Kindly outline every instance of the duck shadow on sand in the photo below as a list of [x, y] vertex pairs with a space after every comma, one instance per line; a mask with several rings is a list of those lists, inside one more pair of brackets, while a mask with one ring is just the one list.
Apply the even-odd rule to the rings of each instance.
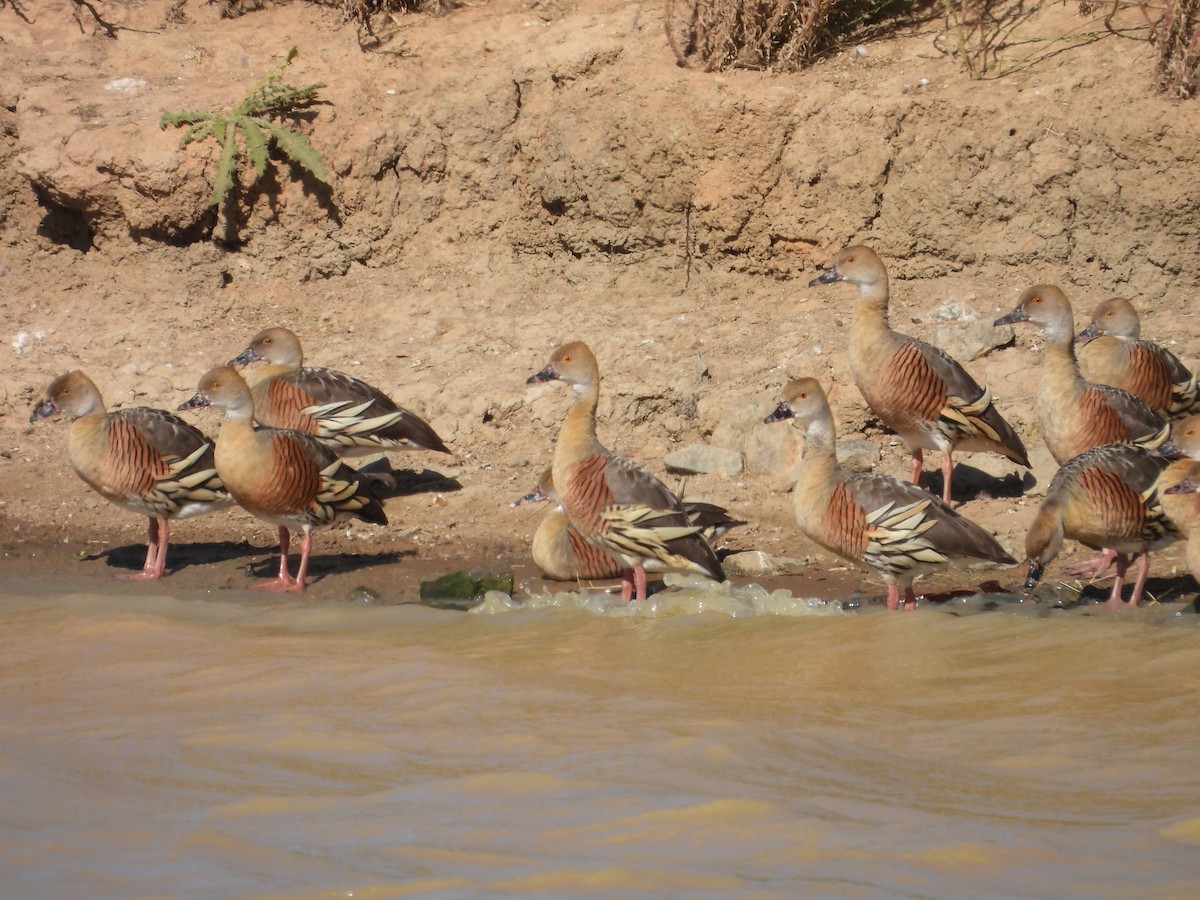
[[[208, 542], [197, 542], [173, 541], [169, 548], [167, 560], [167, 574], [193, 566], [225, 562], [246, 557], [261, 551], [245, 542], [224, 541]], [[108, 567], [136, 572], [142, 569], [147, 550], [145, 542], [141, 542], [102, 550], [82, 557], [86, 561], [103, 560]]]
[[[418, 555], [416, 550], [389, 550], [373, 553], [343, 553], [313, 554], [309, 558], [308, 579], [309, 584], [317, 584], [325, 577], [353, 573], [363, 573], [374, 568], [394, 565]], [[265, 551], [268, 555], [260, 559], [247, 560], [245, 572], [248, 579], [269, 579], [277, 575], [279, 563], [278, 547], [270, 548], [250, 548], [246, 556], [262, 556]], [[294, 551], [290, 558], [293, 575], [298, 557]]]
[[[278, 572], [278, 545], [267, 547], [257, 546], [244, 541], [172, 543], [169, 551], [167, 575], [175, 574], [191, 567], [212, 565], [233, 561], [244, 561], [247, 578], [270, 578]], [[394, 564], [417, 555], [417, 550], [389, 550], [374, 553], [338, 552], [311, 555], [309, 563], [309, 579], [315, 583], [323, 576], [346, 573]], [[132, 573], [141, 570], [146, 555], [146, 545], [142, 543], [109, 548], [83, 558], [87, 560], [103, 560], [107, 566]], [[294, 536], [290, 558], [293, 569], [298, 561], [298, 537]]]
[[387, 458], [382, 458], [358, 467], [359, 473], [366, 477], [373, 492], [381, 499], [388, 499], [425, 493], [446, 493], [462, 490], [462, 484], [455, 478], [434, 470], [426, 468], [418, 472], [410, 469], [395, 469]]
[[[1197, 592], [1194, 580], [1185, 573], [1177, 576], [1149, 577], [1141, 605], [1151, 605], [1155, 602], [1179, 606], [1180, 611], [1195, 613], [1200, 612], [1200, 596]], [[1075, 608], [1105, 604], [1111, 592], [1112, 582], [1111, 577], [1084, 582], [1074, 602], [1070, 599], [1073, 592], [1069, 589], [1073, 583], [1069, 582], [1058, 592], [1063, 608]], [[1128, 599], [1134, 575], [1131, 570], [1126, 577], [1124, 596]]]
[[[967, 463], [957, 463], [954, 470], [952, 499], [955, 505], [982, 497], [995, 499], [1006, 498], [1016, 499], [1022, 496], [1037, 484], [1031, 471], [1014, 472], [1003, 477], [995, 477]], [[940, 470], [925, 470], [921, 481], [933, 495], [941, 498], [944, 480]]]

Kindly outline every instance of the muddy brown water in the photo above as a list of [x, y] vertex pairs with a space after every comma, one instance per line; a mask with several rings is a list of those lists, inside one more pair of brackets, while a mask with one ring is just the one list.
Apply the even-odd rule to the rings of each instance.
[[93, 570], [38, 573], [24, 566], [0, 585], [0, 776], [3, 897], [343, 897], [526, 895], [940, 896], [1179, 897], [1200, 895], [1200, 778], [1190, 756], [1200, 740], [1200, 619], [1179, 603], [1126, 612], [1052, 610], [1003, 597], [960, 599], [897, 615], [869, 606], [853, 611], [779, 587], [705, 590], [683, 586], [627, 608], [601, 592], [534, 594], [517, 603], [495, 595], [475, 612], [267, 596], [238, 587], [203, 592], [184, 576], [149, 585], [118, 584]]

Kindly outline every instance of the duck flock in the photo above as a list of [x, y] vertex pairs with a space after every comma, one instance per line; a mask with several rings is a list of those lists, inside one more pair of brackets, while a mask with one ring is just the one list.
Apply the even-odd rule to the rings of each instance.
[[[404, 449], [451, 452], [427, 422], [359, 379], [329, 369], [304, 366], [301, 343], [287, 328], [270, 328], [257, 335], [239, 357], [206, 373], [180, 411], [213, 405], [225, 416], [215, 442], [173, 412], [141, 407], [107, 412], [97, 386], [78, 369], [55, 378], [29, 420], [65, 415], [71, 421], [67, 454], [77, 474], [109, 502], [149, 519], [149, 541], [143, 569], [120, 577], [155, 580], [165, 574], [170, 521], [238, 505], [280, 529], [279, 575], [257, 587], [280, 591], [305, 590], [313, 532], [353, 518], [384, 526], [388, 519], [370, 478], [344, 462], [346, 457]], [[1128, 300], [1114, 298], [1099, 305], [1086, 329], [1076, 337], [1071, 304], [1055, 285], [1034, 285], [1023, 292], [1015, 309], [995, 324], [1027, 323], [1040, 328], [1044, 339], [1038, 405], [1042, 438], [1059, 467], [1027, 532], [1025, 590], [1031, 590], [1068, 539], [1101, 552], [1068, 571], [1090, 577], [1114, 575], [1109, 604], [1121, 606], [1128, 567], [1136, 568], [1129, 605], [1140, 603], [1148, 576], [1150, 552], [1186, 539], [1189, 569], [1200, 580], [1200, 403], [1196, 376], [1164, 347], [1140, 339], [1138, 315]], [[957, 562], [1017, 563], [988, 532], [950, 506], [954, 451], [992, 451], [1028, 468], [1027, 449], [995, 405], [991, 392], [941, 349], [890, 329], [887, 269], [874, 250], [856, 245], [842, 250], [811, 286], [847, 282], [859, 290], [849, 344], [850, 368], [869, 409], [912, 451], [911, 481], [843, 470], [838, 463], [836, 430], [827, 396], [817, 379], [802, 378], [789, 384], [767, 422], [794, 422], [804, 439], [803, 455], [792, 497], [796, 521], [805, 536], [849, 562], [875, 572], [888, 585], [887, 608], [915, 608], [914, 579]], [[684, 501], [640, 464], [608, 452], [595, 432], [600, 380], [598, 363], [586, 343], [559, 346], [529, 383], [562, 381], [573, 396], [548, 469], [526, 501], [556, 499], [533, 538], [533, 558], [548, 577], [565, 580], [620, 578], [625, 601], [646, 599], [648, 572], [680, 571], [725, 580], [712, 542], [739, 522], [717, 505]], [[927, 449], [943, 453], [941, 498], [918, 486]], [[293, 575], [288, 558], [291, 530], [302, 533], [299, 566]], [[1092, 382], [1085, 380], [1076, 357], [1076, 344], [1087, 343]], [[263, 362], [252, 370], [249, 385], [240, 367]]]

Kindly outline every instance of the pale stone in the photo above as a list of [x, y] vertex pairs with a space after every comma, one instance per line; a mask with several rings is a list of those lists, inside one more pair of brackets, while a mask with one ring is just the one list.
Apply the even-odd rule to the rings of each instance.
[[757, 426], [761, 425], [764, 417], [769, 411], [764, 404], [752, 402], [742, 402], [729, 409], [721, 409], [718, 415], [713, 415], [717, 420], [713, 428], [709, 441], [711, 445], [744, 452], [747, 437]]
[[810, 566], [813, 560], [809, 557], [798, 558], [784, 557], [774, 557], [762, 551], [755, 550], [732, 554], [724, 558], [722, 565], [727, 575], [732, 575], [746, 577], [788, 574], [800, 572]]
[[795, 470], [801, 455], [800, 442], [797, 438], [795, 428], [788, 423], [772, 423], [758, 426], [751, 430], [745, 440], [744, 459], [747, 473], [761, 475], [783, 475], [790, 481], [794, 481]]
[[1029, 449], [1029, 455], [1034, 484], [1026, 491], [1028, 496], [1044, 496], [1051, 480], [1057, 472], [1059, 467], [1047, 448], [1039, 441], [1037, 445]]
[[1013, 327], [1007, 325], [995, 326], [989, 321], [982, 319], [961, 319], [952, 324], [942, 325], [936, 329], [932, 342], [952, 357], [961, 362], [967, 362], [984, 356], [994, 349], [1012, 344], [1014, 337]]

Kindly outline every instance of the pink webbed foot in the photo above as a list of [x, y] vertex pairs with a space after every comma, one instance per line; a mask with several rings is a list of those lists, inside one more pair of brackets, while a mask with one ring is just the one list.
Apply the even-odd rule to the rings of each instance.
[[161, 578], [163, 573], [155, 570], [148, 570], [144, 569], [134, 573], [121, 573], [114, 576], [116, 580], [141, 581], [157, 580]]
[[254, 585], [252, 589], [275, 592], [304, 592], [306, 585], [306, 573], [309, 553], [311, 545], [311, 535], [306, 532], [302, 541], [302, 548], [300, 565], [298, 577], [294, 578], [290, 575], [288, 564], [288, 553], [290, 546], [290, 534], [286, 528], [280, 527], [279, 531], [280, 541], [280, 559], [278, 575], [275, 580]]
[[1116, 559], [1117, 572], [1114, 582], [1114, 586], [1106, 605], [1111, 608], [1121, 608], [1138, 607], [1143, 596], [1149, 572], [1149, 552], [1141, 552], [1134, 555], [1136, 570], [1135, 582], [1128, 603], [1123, 602], [1121, 595], [1125, 576], [1127, 572], [1127, 562], [1124, 554], [1118, 555]]
[[1144, 592], [1149, 572], [1149, 556], [1148, 552], [1143, 552], [1137, 555], [1137, 572], [1134, 587], [1129, 601], [1129, 605], [1134, 607], [1139, 606]]
[[1128, 561], [1125, 554], [1114, 554], [1116, 570], [1111, 592], [1106, 604], [1109, 608], [1124, 608], [1122, 594], [1125, 576], [1127, 569]]
[[1105, 548], [1099, 556], [1089, 560], [1068, 565], [1064, 570], [1067, 575], [1081, 579], [1092, 580], [1110, 577], [1115, 574], [1114, 564], [1117, 558], [1117, 552]]
[[901, 587], [897, 585], [889, 585], [885, 602], [888, 610], [915, 610], [917, 606], [917, 598], [912, 587], [908, 586], [903, 589], [903, 602], [901, 594]]
[[116, 580], [129, 580], [134, 581], [157, 580], [164, 575], [167, 550], [169, 539], [169, 527], [166, 519], [149, 518], [147, 552], [142, 570], [135, 573], [122, 573], [115, 576]]

